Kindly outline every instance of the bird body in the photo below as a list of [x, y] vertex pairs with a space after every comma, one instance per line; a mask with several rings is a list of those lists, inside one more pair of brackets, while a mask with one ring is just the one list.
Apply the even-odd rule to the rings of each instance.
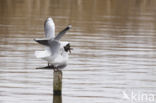
[[70, 51], [71, 50], [69, 42], [61, 42], [60, 39], [62, 38], [66, 31], [70, 29], [72, 27], [70, 26], [67, 27], [63, 30], [55, 37], [55, 25], [52, 19], [53, 18], [48, 18], [45, 22], [44, 24], [45, 38], [37, 39], [33, 39], [40, 44], [44, 45], [45, 47], [46, 45], [46, 49], [43, 51], [35, 51], [35, 56], [40, 59], [42, 59], [48, 61], [48, 67], [50, 67], [55, 69], [57, 69], [55, 68], [60, 69], [64, 68], [67, 64], [68, 59], [69, 55], [68, 57], [68, 51]]

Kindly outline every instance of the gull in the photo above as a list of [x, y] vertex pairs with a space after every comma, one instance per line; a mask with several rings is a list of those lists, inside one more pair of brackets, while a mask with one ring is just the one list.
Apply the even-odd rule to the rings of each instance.
[[43, 69], [41, 68], [46, 69], [46, 68], [49, 69], [49, 68], [52, 69], [56, 70], [60, 69], [64, 69], [62, 68], [66, 67], [69, 56], [69, 53], [71, 53], [71, 49], [70, 44], [69, 42], [65, 42], [61, 41], [60, 40], [71, 27], [71, 25], [69, 25], [64, 29], [60, 32], [59, 32], [57, 36], [55, 36], [55, 25], [53, 19], [49, 17], [49, 18], [46, 19], [44, 25], [45, 38], [37, 38], [33, 40], [35, 41], [42, 45], [46, 47], [44, 51], [35, 51], [35, 54], [36, 58], [42, 59], [48, 62], [48, 66], [40, 68], [37, 69]]

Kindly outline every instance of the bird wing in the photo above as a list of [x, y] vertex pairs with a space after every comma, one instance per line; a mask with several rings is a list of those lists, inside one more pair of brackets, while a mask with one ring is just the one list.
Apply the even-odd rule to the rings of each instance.
[[51, 53], [54, 59], [56, 57], [59, 52], [60, 46], [60, 42], [55, 40], [51, 40], [53, 41], [49, 41], [49, 45]]
[[67, 31], [73, 26], [69, 25], [67, 27], [60, 32], [59, 33], [54, 39], [55, 40], [59, 40], [65, 35], [66, 31]]
[[55, 26], [54, 22], [52, 18], [47, 18], [47, 19], [44, 23], [44, 30], [46, 38], [52, 38], [52, 40], [55, 36]]
[[55, 58], [59, 52], [60, 46], [60, 42], [56, 40], [52, 40], [48, 38], [42, 38], [38, 39], [33, 39], [40, 44], [44, 45], [49, 47], [52, 57]]
[[49, 46], [48, 40], [49, 42], [50, 38], [37, 38], [33, 40], [37, 42], [40, 44], [44, 45], [45, 46]]

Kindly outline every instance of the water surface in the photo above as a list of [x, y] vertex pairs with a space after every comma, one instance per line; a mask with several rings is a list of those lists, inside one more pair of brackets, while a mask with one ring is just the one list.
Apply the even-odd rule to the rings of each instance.
[[13, 0], [15, 1], [7, 0], [1, 0], [0, 3], [0, 103], [52, 103], [53, 100], [52, 95], [52, 89], [53, 71], [49, 70], [36, 70], [35, 67], [46, 66], [47, 62], [35, 58], [34, 51], [44, 49], [44, 47], [39, 45], [33, 41], [33, 38], [39, 38], [44, 36], [43, 25], [45, 19], [49, 16], [53, 18], [56, 25], [56, 34], [63, 29], [70, 23], [73, 27], [62, 40], [65, 41], [69, 41], [74, 49], [70, 55], [69, 64], [63, 71], [63, 94], [62, 99], [63, 103], [130, 103], [131, 101], [123, 98], [123, 94], [124, 90], [130, 97], [131, 92], [151, 94], [156, 96], [156, 39], [156, 1], [152, 0], [62, 0]]

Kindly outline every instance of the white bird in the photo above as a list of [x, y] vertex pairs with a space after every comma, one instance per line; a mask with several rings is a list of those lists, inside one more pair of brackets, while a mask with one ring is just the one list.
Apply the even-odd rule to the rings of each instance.
[[47, 19], [44, 24], [44, 26], [45, 38], [37, 39], [33, 39], [40, 44], [44, 45], [45, 47], [46, 45], [46, 49], [43, 51], [35, 51], [35, 56], [38, 58], [48, 61], [48, 66], [44, 67], [41, 68], [51, 68], [55, 70], [56, 69], [60, 69], [64, 68], [67, 64], [68, 58], [68, 52], [71, 52], [70, 44], [67, 42], [61, 42], [60, 40], [64, 35], [66, 32], [67, 31], [71, 28], [71, 25], [68, 26], [63, 30], [56, 36], [55, 35], [55, 25], [52, 19], [53, 18], [47, 18]]

